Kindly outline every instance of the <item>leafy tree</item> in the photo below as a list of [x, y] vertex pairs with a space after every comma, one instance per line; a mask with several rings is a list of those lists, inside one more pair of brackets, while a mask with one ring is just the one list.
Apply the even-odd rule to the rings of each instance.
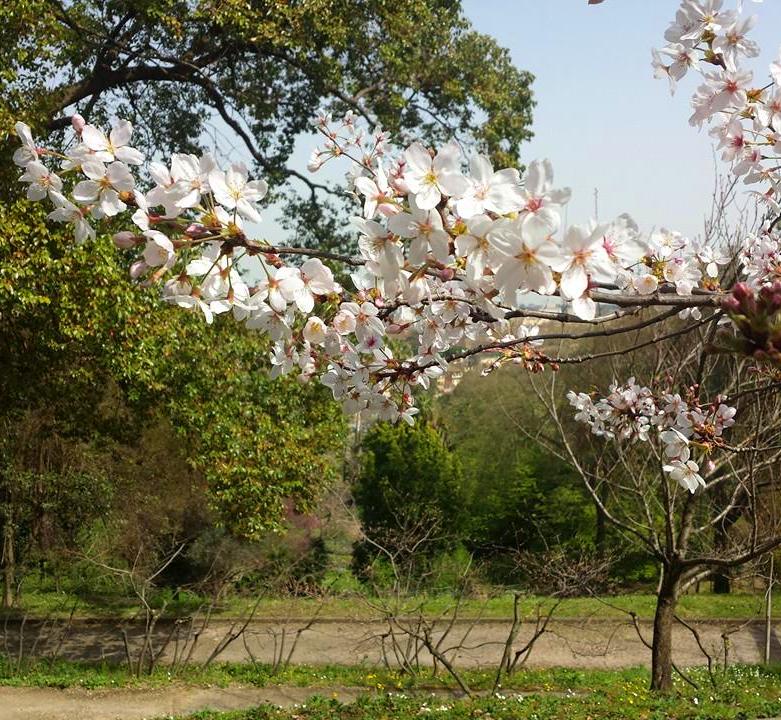
[[[466, 537], [469, 521], [460, 462], [447, 445], [441, 431], [431, 424], [423, 421], [411, 427], [402, 423], [397, 425], [379, 424], [369, 429], [361, 444], [361, 465], [354, 491], [355, 499], [367, 537], [392, 552], [405, 556], [414, 548], [424, 557]], [[366, 561], [369, 548], [364, 547], [356, 554], [358, 565]]]
[[[343, 423], [341, 411], [321, 386], [302, 386], [292, 378], [269, 385], [266, 341], [230, 322], [208, 329], [199, 318], [161, 305], [155, 291], [142, 289], [128, 279], [127, 265], [105, 236], [79, 247], [46, 225], [42, 216], [21, 203], [0, 204], [0, 342], [5, 350], [0, 356], [0, 415], [6, 440], [0, 488], [6, 561], [12, 566], [32, 557], [36, 540], [30, 531], [55, 518], [71, 542], [78, 528], [105, 508], [104, 502], [88, 504], [95, 512], [87, 518], [70, 499], [91, 479], [96, 488], [104, 486], [106, 460], [119, 446], [135, 444], [141, 430], [161, 416], [168, 418], [168, 432], [175, 434], [192, 471], [205, 477], [209, 489], [207, 500], [231, 532], [254, 538], [265, 529], [281, 526], [287, 499], [303, 510], [309, 509], [321, 488], [334, 476]], [[61, 461], [41, 467], [35, 448], [48, 447], [55, 440], [64, 448]], [[124, 498], [136, 497], [136, 507], [150, 508], [125, 482], [122, 488]], [[163, 471], [148, 458], [136, 459], [149, 464], [153, 476]], [[5, 566], [9, 587], [13, 585], [13, 567]], [[59, 497], [68, 514], [55, 509]], [[49, 501], [39, 495], [42, 488], [51, 493]], [[80, 493], [85, 502], [92, 494]]]
[[533, 432], [541, 410], [535, 398], [521, 391], [517, 383], [517, 373], [508, 368], [480, 378], [478, 373], [467, 373], [452, 394], [441, 396], [436, 403], [437, 416], [444, 425], [462, 466], [473, 520], [470, 538], [474, 548], [495, 556], [498, 549], [542, 550], [546, 543], [582, 547], [594, 547], [594, 509], [571, 469], [513, 428], [520, 421]]
[[[531, 138], [532, 76], [515, 68], [507, 51], [471, 27], [456, 0], [335, 1], [233, 0], [17, 0], [0, 6], [0, 133], [20, 117], [33, 124], [40, 134], [65, 127], [76, 109], [92, 122], [102, 123], [114, 111], [140, 127], [138, 145], [151, 152], [192, 149], [210, 127], [228, 128], [273, 187], [281, 187], [290, 207], [284, 218], [300, 239], [337, 241], [342, 235], [329, 209], [341, 202], [342, 193], [330, 183], [313, 181], [287, 165], [297, 137], [308, 130], [313, 111], [322, 106], [339, 113], [349, 109], [396, 134], [412, 134], [435, 142], [455, 134], [491, 154], [498, 165], [518, 165], [521, 143]], [[281, 182], [294, 179], [303, 196]]]

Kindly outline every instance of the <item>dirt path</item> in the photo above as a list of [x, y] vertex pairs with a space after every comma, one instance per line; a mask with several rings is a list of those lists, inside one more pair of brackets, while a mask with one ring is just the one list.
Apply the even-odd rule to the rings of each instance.
[[208, 709], [224, 711], [246, 709], [266, 703], [288, 707], [305, 702], [316, 694], [332, 696], [342, 701], [352, 701], [358, 696], [358, 690], [346, 688], [326, 691], [292, 687], [253, 688], [249, 687], [214, 688], [175, 687], [153, 690], [112, 690], [90, 691], [79, 689], [60, 690], [51, 688], [7, 688], [0, 688], [0, 719], [10, 720], [148, 720], [192, 713]]
[[[616, 668], [650, 664], [650, 652], [640, 640], [630, 621], [622, 619], [560, 619], [551, 623], [548, 632], [538, 641], [527, 663], [528, 667]], [[301, 635], [292, 659], [294, 663], [315, 664], [380, 665], [383, 661], [383, 647], [390, 662], [396, 662], [385, 623], [343, 620], [319, 620]], [[490, 620], [477, 623], [462, 621], [455, 624], [442, 647], [460, 647], [454, 654], [455, 663], [461, 667], [494, 666], [501, 654], [509, 623]], [[60, 657], [76, 660], [104, 660], [118, 664], [126, 661], [120, 626], [106, 621], [79, 621], [71, 627], [60, 648]], [[698, 629], [705, 647], [717, 658], [723, 658], [724, 648], [723, 633], [729, 632], [729, 658], [731, 662], [753, 663], [761, 661], [764, 648], [764, 624], [758, 621], [744, 626], [740, 621], [703, 621], [691, 623]], [[304, 621], [286, 627], [275, 621], [255, 621], [247, 629], [245, 643], [243, 638], [236, 639], [218, 656], [220, 661], [249, 662], [251, 653], [258, 662], [272, 662], [275, 646], [281, 639], [281, 630], [285, 628], [287, 648]], [[153, 642], [156, 651], [164, 646], [163, 661], [191, 652], [183, 649], [188, 629], [159, 622]], [[683, 666], [703, 664], [705, 660], [692, 634], [681, 625], [674, 629], [674, 654], [676, 662]], [[191, 662], [203, 662], [231, 629], [231, 622], [215, 621], [200, 635], [190, 658]], [[36, 643], [37, 652], [44, 654], [60, 642], [54, 633], [39, 637], [37, 625], [28, 621], [24, 633], [24, 644], [30, 647]], [[19, 628], [9, 625], [4, 642], [12, 654], [17, 653]], [[126, 627], [133, 655], [142, 642], [140, 627]], [[516, 644], [520, 647], [535, 629], [532, 623], [523, 625]], [[771, 647], [773, 659], [781, 661], [781, 645], [774, 631]], [[651, 622], [641, 620], [640, 627], [645, 638], [651, 638]], [[425, 663], [429, 658], [424, 650], [419, 659]]]

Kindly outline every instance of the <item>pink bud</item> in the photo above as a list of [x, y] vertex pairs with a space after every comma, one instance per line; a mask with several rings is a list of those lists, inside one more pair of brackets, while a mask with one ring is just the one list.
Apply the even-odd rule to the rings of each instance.
[[284, 263], [281, 258], [277, 254], [271, 253], [264, 253], [267, 262], [274, 267], [278, 269], [284, 267]]
[[192, 223], [185, 229], [184, 234], [192, 238], [197, 238], [201, 236], [207, 232], [204, 226], [198, 223]]
[[130, 231], [122, 231], [113, 235], [113, 242], [117, 248], [125, 250], [133, 248], [136, 245], [144, 241], [143, 237], [137, 235]]
[[443, 281], [447, 281], [452, 280], [455, 275], [455, 269], [447, 267], [449, 268], [444, 268], [438, 272], [439, 276]]
[[86, 124], [86, 120], [80, 114], [76, 113], [71, 118], [71, 123], [73, 128], [78, 135], [82, 135], [81, 134]]
[[147, 271], [148, 267], [147, 263], [143, 260], [138, 260], [131, 265], [130, 270], [130, 277], [133, 279], [137, 279]]
[[716, 467], [715, 463], [709, 458], [704, 465], [704, 474], [709, 475], [715, 471]]
[[749, 286], [745, 283], [742, 282], [735, 285], [732, 290], [733, 295], [737, 300], [742, 301], [753, 295], [753, 293]]

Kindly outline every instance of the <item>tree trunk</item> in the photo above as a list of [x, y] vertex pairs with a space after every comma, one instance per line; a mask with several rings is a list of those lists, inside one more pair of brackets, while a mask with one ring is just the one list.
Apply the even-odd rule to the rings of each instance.
[[[740, 515], [728, 514], [723, 520], [714, 527], [714, 551], [717, 556], [721, 556], [727, 552], [729, 545], [729, 532], [734, 523], [735, 523]], [[731, 592], [731, 578], [729, 569], [725, 568], [714, 571], [712, 576], [713, 584], [713, 592], [719, 594], [727, 594]], [[717, 491], [718, 495], [714, 502], [725, 504], [729, 503], [729, 497], [727, 496], [723, 484]]]
[[596, 516], [595, 531], [595, 545], [598, 555], [604, 555], [606, 548], [606, 519], [604, 514], [600, 507], [595, 503]]
[[2, 557], [3, 581], [3, 608], [8, 609], [14, 605], [15, 567], [14, 541], [13, 522], [11, 517], [7, 513], [3, 527]]
[[669, 568], [665, 568], [657, 597], [657, 602], [654, 622], [652, 648], [652, 671], [651, 690], [666, 692], [672, 690], [672, 631], [678, 596], [679, 577], [677, 573], [671, 572]]

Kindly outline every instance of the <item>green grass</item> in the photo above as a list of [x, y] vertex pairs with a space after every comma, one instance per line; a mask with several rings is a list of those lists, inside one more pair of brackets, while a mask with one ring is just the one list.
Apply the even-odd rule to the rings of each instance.
[[[141, 680], [130, 676], [123, 667], [58, 661], [51, 666], [43, 662], [16, 673], [10, 665], [0, 661], [0, 685], [99, 689], [120, 688], [155, 688], [177, 685], [215, 686], [248, 685], [258, 686], [283, 685], [322, 689], [322, 696], [290, 710], [266, 706], [247, 711], [224, 713], [203, 712], [188, 716], [188, 720], [411, 720], [429, 716], [444, 720], [505, 720], [525, 718], [532, 720], [598, 720], [616, 718], [643, 720], [677, 718], [726, 718], [743, 719], [781, 715], [781, 667], [733, 666], [725, 673], [717, 673], [714, 688], [704, 668], [692, 668], [687, 674], [700, 686], [696, 689], [677, 679], [674, 694], [664, 697], [648, 691], [649, 673], [644, 667], [614, 671], [555, 669], [521, 671], [503, 683], [500, 697], [458, 701], [443, 691], [455, 689], [449, 677], [432, 678], [427, 671], [415, 678], [388, 671], [342, 666], [309, 667], [293, 666], [273, 676], [267, 667], [242, 664], [218, 664], [209, 668], [187, 667], [173, 677], [164, 667]], [[488, 691], [494, 678], [489, 671], [464, 671], [464, 678], [474, 691]], [[334, 689], [346, 687], [365, 689], [357, 703], [343, 704], [329, 698]]]
[[364, 694], [354, 703], [346, 704], [324, 697], [315, 698], [290, 710], [264, 706], [251, 710], [225, 713], [203, 712], [188, 716], [188, 720], [417, 720], [423, 716], [443, 720], [562, 720], [609, 720], [613, 719], [642, 720], [670, 720], [741, 719], [768, 717], [781, 714], [781, 669], [737, 666], [720, 676], [716, 687], [711, 686], [704, 670], [693, 670], [694, 679], [700, 684], [698, 690], [679, 682], [672, 694], [664, 696], [647, 691], [648, 673], [640, 670], [617, 673], [577, 673], [554, 680], [546, 687], [522, 694], [507, 689], [498, 697], [481, 697], [474, 700], [457, 700], [439, 695], [435, 696], [405, 692]]
[[[215, 686], [246, 685], [260, 687], [279, 685], [313, 688], [351, 687], [377, 691], [396, 691], [416, 689], [456, 689], [456, 684], [446, 672], [433, 677], [427, 669], [416, 676], [383, 669], [336, 665], [316, 666], [294, 665], [273, 674], [269, 665], [240, 663], [216, 663], [206, 668], [194, 665], [182, 667], [173, 675], [166, 666], [160, 666], [150, 675], [135, 677], [122, 665], [61, 660], [51, 663], [42, 661], [28, 665], [17, 671], [13, 662], [0, 659], [0, 685], [19, 687], [53, 687], [60, 688], [81, 687], [89, 689], [122, 688], [155, 688], [178, 684], [197, 686]], [[520, 671], [503, 683], [504, 687], [526, 691], [549, 691], [557, 688], [582, 689], [610, 686], [616, 682], [647, 682], [647, 670], [637, 668], [616, 671], [588, 671], [555, 668]], [[492, 687], [494, 676], [492, 671], [464, 669], [462, 675], [470, 687], [476, 690], [487, 690]]]
[[[139, 610], [132, 598], [115, 593], [95, 594], [56, 591], [45, 587], [30, 587], [23, 592], [21, 606], [10, 611], [10, 616], [49, 617], [66, 617], [75, 605], [75, 618], [130, 618]], [[261, 600], [256, 617], [278, 619], [309, 618], [319, 610], [320, 617], [368, 619], [378, 614], [360, 597], [329, 597], [323, 601], [309, 598], [270, 598]], [[702, 593], [682, 596], [678, 611], [689, 619], [741, 619], [759, 616], [763, 608], [763, 597], [759, 594], [741, 594], [719, 595]], [[557, 611], [557, 617], [566, 618], [600, 617], [604, 618], [621, 617], [622, 612], [611, 605], [636, 612], [640, 618], [653, 618], [655, 600], [653, 593], [620, 595], [602, 598], [573, 598], [564, 600]], [[462, 606], [461, 615], [466, 618], [480, 616], [488, 619], [505, 619], [512, 616], [512, 594], [508, 592], [484, 600], [468, 599]], [[208, 603], [207, 599], [191, 593], [181, 593], [175, 598], [169, 593], [161, 593], [152, 597], [152, 604], [159, 608], [165, 605], [166, 616], [186, 616], [204, 608]], [[403, 604], [409, 611], [421, 606], [427, 615], [432, 616], [447, 612], [454, 606], [454, 598], [448, 594], [411, 598]], [[252, 598], [232, 597], [215, 608], [214, 618], [244, 617], [254, 602]], [[549, 604], [551, 599], [530, 597], [523, 601], [523, 612], [532, 615], [538, 603]], [[774, 617], [781, 618], [781, 593], [774, 603]]]

